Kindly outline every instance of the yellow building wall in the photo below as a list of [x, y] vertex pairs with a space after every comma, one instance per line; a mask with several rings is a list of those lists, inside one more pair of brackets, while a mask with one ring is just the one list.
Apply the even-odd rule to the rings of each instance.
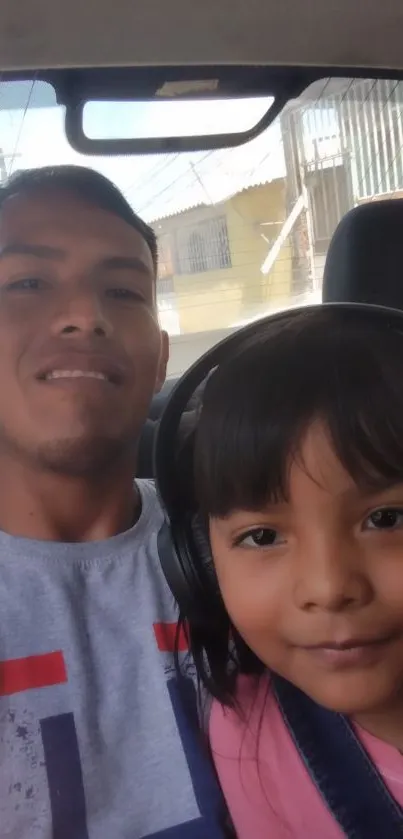
[[[281, 180], [240, 192], [223, 204], [195, 209], [159, 223], [156, 229], [157, 234], [172, 233], [180, 226], [191, 225], [219, 216], [226, 216], [231, 260], [231, 268], [205, 272], [175, 275], [173, 283], [181, 333], [187, 333], [225, 328], [288, 303], [290, 299], [292, 270], [291, 253], [288, 243], [283, 247], [270, 273], [263, 276], [260, 268], [273, 242], [279, 234], [286, 215], [285, 202], [285, 182]], [[265, 241], [262, 234], [270, 241]]]

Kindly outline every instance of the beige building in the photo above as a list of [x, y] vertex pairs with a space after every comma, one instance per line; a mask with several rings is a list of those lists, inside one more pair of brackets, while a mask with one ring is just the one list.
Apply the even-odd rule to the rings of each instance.
[[261, 269], [268, 252], [280, 233], [286, 217], [285, 180], [280, 178], [267, 183], [243, 189], [221, 203], [201, 205], [177, 214], [154, 220], [152, 224], [158, 236], [160, 253], [160, 270], [158, 286], [161, 309], [171, 309], [172, 331], [180, 334], [227, 328], [257, 316], [272, 308], [279, 308], [290, 301], [292, 270], [290, 247], [287, 241], [281, 249], [269, 273], [264, 274]]

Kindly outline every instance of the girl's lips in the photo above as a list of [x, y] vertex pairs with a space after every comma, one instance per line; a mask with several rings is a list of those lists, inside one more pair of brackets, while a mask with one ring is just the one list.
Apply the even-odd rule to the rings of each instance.
[[366, 640], [353, 639], [337, 644], [331, 642], [304, 648], [305, 651], [323, 665], [331, 669], [345, 669], [351, 667], [369, 666], [383, 658], [385, 647], [395, 639], [391, 636], [378, 639]]

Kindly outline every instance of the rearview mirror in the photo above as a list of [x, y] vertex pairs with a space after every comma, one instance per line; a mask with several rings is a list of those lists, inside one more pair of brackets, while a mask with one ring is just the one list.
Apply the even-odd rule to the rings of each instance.
[[270, 96], [261, 97], [184, 99], [155, 99], [148, 101], [90, 100], [66, 113], [66, 131], [69, 141], [81, 152], [89, 154], [142, 154], [191, 151], [241, 145], [261, 133], [277, 114], [275, 97]]
[[170, 134], [177, 139], [207, 135], [238, 134], [251, 131], [261, 120], [274, 102], [273, 96], [263, 98], [182, 100], [136, 101], [91, 101], [84, 104], [82, 130], [89, 140], [106, 140], [163, 138]]

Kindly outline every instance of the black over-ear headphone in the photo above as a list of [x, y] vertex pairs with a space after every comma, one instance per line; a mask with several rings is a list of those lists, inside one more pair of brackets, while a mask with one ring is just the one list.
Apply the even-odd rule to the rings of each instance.
[[288, 324], [301, 314], [324, 308], [362, 312], [385, 318], [385, 325], [403, 331], [403, 311], [362, 303], [330, 303], [284, 311], [254, 322], [226, 338], [210, 350], [191, 366], [173, 389], [161, 418], [154, 446], [154, 472], [159, 499], [163, 509], [165, 521], [158, 535], [158, 548], [161, 565], [169, 586], [179, 606], [181, 614], [199, 625], [213, 629], [215, 618], [223, 608], [216, 580], [206, 527], [198, 514], [192, 509], [185, 507], [183, 496], [178, 495], [177, 452], [181, 419], [191, 398], [198, 386], [204, 382], [209, 374], [252, 338], [265, 334], [274, 325]]

